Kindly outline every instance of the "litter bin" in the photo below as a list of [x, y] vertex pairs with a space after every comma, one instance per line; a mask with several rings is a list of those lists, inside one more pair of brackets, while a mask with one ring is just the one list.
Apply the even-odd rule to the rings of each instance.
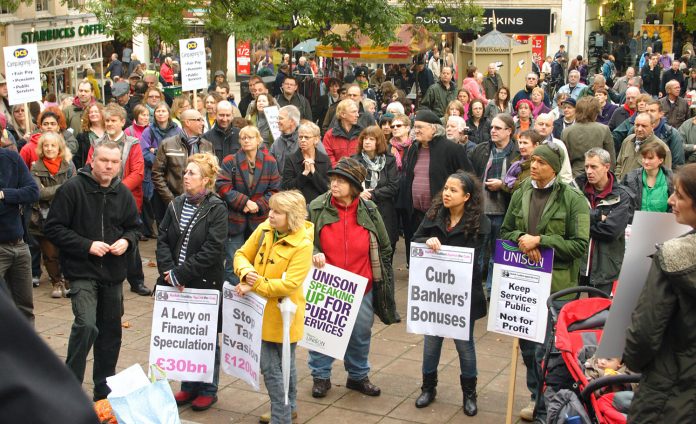
[[168, 86], [163, 88], [164, 93], [172, 98], [176, 97], [181, 96], [182, 92], [182, 86]]

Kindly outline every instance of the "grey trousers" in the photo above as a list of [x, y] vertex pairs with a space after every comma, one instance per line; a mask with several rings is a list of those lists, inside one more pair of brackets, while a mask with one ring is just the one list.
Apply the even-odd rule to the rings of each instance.
[[28, 245], [23, 240], [16, 243], [0, 243], [0, 279], [5, 280], [5, 286], [8, 290], [15, 304], [23, 315], [28, 318], [32, 326], [34, 325], [33, 296], [31, 265], [31, 257]]

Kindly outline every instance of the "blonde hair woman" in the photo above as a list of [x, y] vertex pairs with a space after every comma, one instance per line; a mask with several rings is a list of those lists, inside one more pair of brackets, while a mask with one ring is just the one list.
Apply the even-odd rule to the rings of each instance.
[[[202, 289], [213, 289], [221, 291], [224, 278], [224, 257], [223, 253], [227, 223], [227, 209], [224, 202], [217, 196], [213, 190], [219, 168], [216, 157], [210, 153], [198, 153], [189, 157], [186, 169], [183, 176], [184, 192], [170, 203], [160, 225], [156, 252], [157, 264], [160, 275], [157, 285], [171, 285], [183, 291], [184, 287]], [[215, 365], [212, 383], [192, 382], [185, 381], [181, 383], [181, 389], [175, 396], [178, 405], [191, 403], [194, 411], [206, 410], [217, 401], [219, 374], [220, 350], [218, 344], [215, 351]], [[218, 320], [218, 333], [221, 329], [221, 320]]]
[[[271, 413], [261, 417], [262, 422], [285, 422], [291, 422], [293, 416], [296, 417], [296, 388], [297, 382], [295, 362], [295, 348], [297, 343], [303, 336], [305, 302], [302, 285], [310, 269], [313, 249], [313, 224], [305, 220], [306, 214], [306, 204], [303, 194], [296, 190], [275, 193], [269, 200], [270, 209], [268, 219], [260, 224], [234, 256], [234, 269], [241, 282], [236, 287], [237, 293], [241, 295], [253, 291], [268, 299], [270, 306], [265, 308], [263, 318], [260, 366], [271, 402]], [[291, 371], [288, 406], [284, 401], [283, 376], [281, 370], [283, 334], [283, 323], [279, 307], [271, 306], [277, 304], [286, 297], [298, 307], [290, 329], [291, 355]]]
[[75, 174], [75, 168], [71, 160], [72, 155], [61, 135], [53, 132], [45, 132], [40, 136], [36, 150], [39, 159], [32, 166], [31, 173], [39, 188], [39, 201], [32, 206], [31, 217], [29, 231], [37, 240], [44, 260], [44, 265], [49, 276], [53, 289], [50, 297], [56, 298], [65, 297], [67, 291], [66, 284], [61, 271], [59, 259], [59, 250], [43, 233], [44, 223], [48, 215], [52, 201], [58, 188]]

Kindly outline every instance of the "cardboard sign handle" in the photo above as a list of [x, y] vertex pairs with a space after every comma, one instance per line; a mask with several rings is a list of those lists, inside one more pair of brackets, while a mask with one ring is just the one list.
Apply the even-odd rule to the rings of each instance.
[[25, 129], [25, 133], [29, 133], [31, 136], [31, 131], [32, 127], [31, 124], [31, 120], [29, 108], [29, 104], [25, 102], [24, 105]]

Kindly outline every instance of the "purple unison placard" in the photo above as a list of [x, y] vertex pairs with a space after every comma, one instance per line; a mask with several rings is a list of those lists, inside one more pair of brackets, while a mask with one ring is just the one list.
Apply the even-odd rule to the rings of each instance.
[[518, 249], [518, 244], [509, 240], [503, 240], [497, 239], [494, 257], [494, 262], [515, 267], [538, 271], [548, 273], [552, 273], [553, 265], [553, 249], [549, 248], [539, 248], [541, 255], [541, 260], [537, 263], [531, 262], [529, 258]]

